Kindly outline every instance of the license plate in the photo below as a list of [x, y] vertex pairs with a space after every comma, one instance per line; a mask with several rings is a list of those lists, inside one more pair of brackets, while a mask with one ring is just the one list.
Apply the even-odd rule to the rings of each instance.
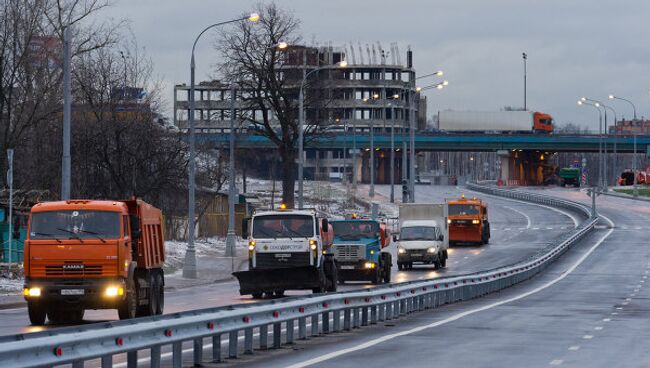
[[84, 295], [84, 289], [62, 289], [61, 291], [61, 295]]
[[412, 253], [411, 256], [414, 257], [421, 257], [424, 255], [421, 253]]
[[351, 270], [355, 269], [355, 267], [351, 265], [343, 265], [339, 267], [342, 269], [347, 270]]
[[274, 254], [275, 258], [291, 258], [292, 255], [289, 253], [277, 253], [279, 254]]

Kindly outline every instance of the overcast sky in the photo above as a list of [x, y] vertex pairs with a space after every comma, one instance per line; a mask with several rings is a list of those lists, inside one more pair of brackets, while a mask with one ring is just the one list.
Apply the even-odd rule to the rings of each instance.
[[[599, 116], [593, 108], [577, 106], [576, 101], [582, 95], [606, 102], [609, 92], [630, 99], [636, 104], [638, 116], [650, 116], [650, 49], [648, 45], [650, 0], [601, 1], [597, 0], [403, 0], [399, 1], [371, 0], [276, 0], [278, 4], [294, 13], [301, 21], [301, 32], [305, 41], [343, 45], [349, 42], [374, 43], [380, 41], [386, 50], [393, 41], [399, 44], [403, 59], [409, 44], [414, 52], [414, 66], [419, 75], [442, 69], [450, 83], [448, 89], [427, 91], [429, 116], [442, 109], [473, 110], [498, 110], [505, 106], [523, 106], [523, 75], [522, 52], [528, 53], [528, 109], [552, 114], [558, 123], [572, 122], [597, 129]], [[258, 0], [115, 0], [114, 6], [103, 15], [131, 20], [131, 26], [139, 42], [153, 59], [157, 73], [166, 85], [167, 106], [171, 107], [173, 84], [189, 82], [189, 61], [192, 42], [202, 27], [250, 12]], [[207, 79], [218, 56], [211, 48], [213, 37], [204, 37], [197, 49], [197, 81]], [[620, 100], [610, 103], [619, 115], [632, 118], [632, 107]]]

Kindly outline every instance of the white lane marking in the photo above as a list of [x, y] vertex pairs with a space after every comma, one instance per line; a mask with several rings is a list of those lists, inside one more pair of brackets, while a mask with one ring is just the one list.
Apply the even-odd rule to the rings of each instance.
[[525, 213], [512, 207], [508, 206], [504, 206], [502, 207], [518, 213], [523, 216], [524, 216], [527, 222], [526, 228], [524, 229], [528, 229], [531, 227], [532, 223], [531, 218]]
[[572, 346], [567, 349], [571, 351], [576, 351], [580, 349], [580, 346]]
[[563, 360], [557, 360], [557, 359], [552, 361], [548, 364], [555, 366], [561, 365], [563, 362]]
[[610, 322], [611, 320], [611, 318], [604, 318], [603, 321], [606, 322]]
[[535, 228], [532, 228], [532, 230], [538, 230], [541, 228], [537, 227], [533, 227]]
[[585, 335], [584, 334], [583, 339], [592, 339], [593, 337], [593, 335]]
[[643, 228], [641, 227], [636, 227], [633, 229], [637, 230], [641, 230]]
[[568, 276], [590, 256], [611, 234], [614, 230], [615, 225], [612, 220], [604, 216], [601, 217], [611, 224], [611, 228], [584, 254], [570, 267], [556, 278], [534, 289], [516, 296], [500, 301], [460, 313], [439, 321], [417, 327], [404, 331], [383, 336], [366, 342], [353, 347], [343, 349], [329, 353], [288, 366], [288, 368], [301, 368], [326, 361], [353, 352], [365, 349], [376, 345], [399, 337], [408, 335], [439, 326], [455, 321], [472, 314], [487, 310], [515, 301], [522, 299], [551, 287]]
[[617, 310], [621, 310], [624, 308], [620, 307], [616, 307]]
[[595, 329], [594, 330], [598, 331], [603, 330], [603, 327], [601, 326], [597, 326], [593, 328]]
[[505, 228], [502, 230], [509, 231], [512, 229], [510, 228]]
[[616, 312], [613, 312], [610, 314], [614, 316], [617, 315], [619, 314]]

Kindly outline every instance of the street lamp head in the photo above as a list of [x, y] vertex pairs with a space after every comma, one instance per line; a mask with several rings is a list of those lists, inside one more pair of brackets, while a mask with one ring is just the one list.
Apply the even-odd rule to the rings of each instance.
[[446, 86], [450, 83], [446, 80], [444, 81], [443, 81], [442, 85], [445, 86]]
[[258, 13], [251, 13], [247, 19], [252, 22], [255, 22], [259, 21], [261, 17], [260, 16]]
[[581, 99], [581, 101], [585, 101], [588, 99], [585, 97], [581, 97], [580, 101]]
[[363, 98], [362, 101], [364, 102], [368, 102], [368, 98]]
[[442, 71], [438, 71], [435, 73], [434, 74], [438, 76], [441, 76], [445, 73]]
[[399, 99], [400, 98], [399, 94], [395, 94], [391, 97], [393, 97], [393, 99]]
[[422, 88], [423, 87], [416, 87], [416, 92], [421, 92]]
[[341, 61], [336, 64], [338, 67], [342, 67], [343, 68], [348, 66], [348, 62], [345, 60], [343, 60]]
[[436, 87], [436, 89], [443, 89], [444, 87], [444, 85], [442, 84], [438, 84]]
[[582, 100], [578, 100], [577, 103], [578, 105], [582, 105], [583, 103], [583, 101]]
[[380, 95], [379, 97], [379, 94], [373, 94], [373, 99], [379, 99]]
[[607, 97], [610, 99], [614, 99], [615, 97], [615, 96], [611, 94]]
[[277, 49], [285, 49], [289, 47], [287, 46], [289, 46], [287, 42], [279, 42], [276, 46]]
[[594, 103], [594, 106], [599, 107], [600, 107], [600, 104], [598, 103]]

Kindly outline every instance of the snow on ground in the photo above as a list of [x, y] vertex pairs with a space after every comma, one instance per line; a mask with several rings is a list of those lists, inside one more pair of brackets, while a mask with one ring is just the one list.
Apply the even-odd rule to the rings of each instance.
[[[194, 244], [197, 258], [202, 257], [222, 257], [225, 255], [226, 243], [226, 238], [214, 237], [213, 238], [201, 239], [196, 239]], [[166, 260], [165, 265], [166, 270], [175, 270], [182, 267], [187, 247], [187, 242], [183, 241], [165, 241]], [[245, 254], [239, 249], [245, 249], [245, 240], [237, 238], [237, 254]]]

